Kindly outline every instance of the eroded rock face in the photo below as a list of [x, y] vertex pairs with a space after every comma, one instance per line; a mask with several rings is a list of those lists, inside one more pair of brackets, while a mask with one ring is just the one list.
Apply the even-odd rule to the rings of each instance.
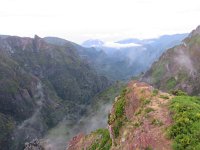
[[[110, 139], [111, 143], [110, 147], [106, 147], [109, 149], [116, 150], [128, 150], [137, 149], [144, 150], [148, 148], [152, 148], [158, 150], [171, 150], [171, 141], [165, 137], [166, 132], [166, 128], [170, 126], [172, 122], [170, 112], [168, 108], [168, 104], [173, 96], [167, 93], [162, 92], [155, 89], [151, 86], [145, 83], [140, 82], [136, 81], [131, 81], [127, 86], [126, 90], [117, 97], [110, 112], [108, 119], [108, 131], [110, 135]], [[95, 141], [100, 141], [104, 139], [102, 136], [98, 137], [97, 130], [88, 135], [84, 136], [78, 136], [73, 139], [70, 143], [70, 147], [67, 149], [74, 150], [78, 150], [90, 148], [96, 146], [98, 146], [94, 148], [100, 149], [103, 147], [110, 145], [105, 142], [104, 145], [99, 144], [95, 145]], [[124, 109], [121, 114], [121, 108]], [[100, 138], [101, 140], [97, 139]]]

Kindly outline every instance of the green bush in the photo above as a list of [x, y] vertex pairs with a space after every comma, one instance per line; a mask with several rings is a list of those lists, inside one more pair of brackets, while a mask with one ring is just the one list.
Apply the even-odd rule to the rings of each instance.
[[152, 125], [161, 126], [163, 125], [163, 122], [162, 121], [157, 119], [153, 119], [151, 123]]
[[110, 135], [108, 129], [99, 129], [95, 131], [94, 134], [98, 134], [96, 135], [101, 137], [101, 138], [96, 140], [90, 147], [89, 150], [98, 150], [96, 149], [101, 150], [110, 150], [112, 143], [112, 139], [111, 141]]
[[159, 92], [158, 89], [154, 89], [153, 92], [153, 96], [156, 96], [158, 93]]
[[160, 98], [164, 99], [168, 99], [170, 98], [166, 95], [160, 95]]
[[168, 80], [167, 81], [166, 85], [167, 89], [171, 89], [175, 87], [177, 83], [177, 82], [174, 77], [172, 77]]
[[176, 96], [187, 96], [187, 93], [184, 92], [180, 90], [171, 90], [170, 93]]
[[200, 130], [199, 132], [200, 126], [200, 98], [196, 97], [184, 96], [178, 96], [174, 98], [173, 99], [170, 105], [170, 108], [173, 114], [173, 121], [174, 121], [173, 125], [169, 128], [168, 133], [170, 137], [170, 138], [174, 140], [173, 147], [176, 150], [190, 150], [195, 149], [193, 150], [198, 150], [200, 146]]
[[115, 106], [115, 113], [116, 117], [121, 117], [124, 113], [125, 102], [125, 98], [124, 97], [120, 97], [116, 103]]
[[147, 113], [151, 113], [150, 112], [154, 111], [154, 109], [149, 107], [145, 109], [146, 114]]
[[126, 119], [125, 114], [124, 116], [125, 101], [126, 103], [125, 98], [125, 96], [127, 92], [127, 89], [123, 89], [118, 99], [115, 103], [114, 106], [115, 110], [115, 114], [113, 115], [109, 115], [109, 119], [108, 117], [109, 123], [113, 122], [113, 128], [115, 137], [118, 137], [119, 135], [119, 131], [122, 125], [122, 124]]
[[146, 105], [150, 103], [152, 101], [149, 99], [145, 99], [143, 102], [144, 105]]
[[120, 120], [116, 120], [114, 128], [113, 127], [115, 137], [118, 137], [119, 135], [119, 131], [123, 124], [124, 123]]

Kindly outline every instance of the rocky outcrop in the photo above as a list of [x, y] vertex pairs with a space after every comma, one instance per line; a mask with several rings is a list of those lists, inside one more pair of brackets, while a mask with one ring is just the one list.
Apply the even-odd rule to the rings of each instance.
[[[167, 129], [172, 123], [171, 115], [168, 106], [170, 101], [173, 97], [172, 95], [158, 91], [148, 84], [136, 81], [131, 81], [123, 92], [117, 97], [115, 101], [108, 117], [108, 129], [104, 129], [104, 132], [109, 134], [109, 136], [106, 140], [106, 136], [103, 136], [103, 132], [95, 131], [88, 135], [79, 135], [75, 137], [70, 141], [69, 145], [68, 150], [95, 149], [109, 149], [118, 150], [137, 149], [144, 150], [148, 149], [165, 150], [171, 150], [172, 143], [166, 136]], [[102, 140], [104, 142], [102, 145]]]

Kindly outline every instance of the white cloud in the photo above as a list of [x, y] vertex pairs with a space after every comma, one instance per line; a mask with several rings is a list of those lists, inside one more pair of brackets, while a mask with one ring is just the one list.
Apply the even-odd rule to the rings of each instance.
[[135, 47], [141, 46], [141, 45], [133, 43], [123, 44], [112, 42], [107, 42], [102, 46], [113, 48], [119, 48], [117, 49], [122, 48]]
[[146, 38], [158, 36], [162, 34], [167, 34], [189, 32], [200, 24], [199, 18], [200, 14], [200, 0], [123, 0], [0, 0], [1, 7], [0, 14], [1, 23], [0, 26], [0, 34], [7, 34], [25, 36], [32, 36], [35, 34], [42, 36], [57, 36], [69, 39], [77, 42], [81, 42], [86, 39], [85, 35], [89, 35], [87, 38], [93, 38], [93, 34], [97, 36], [95, 38], [102, 37], [103, 40], [116, 40], [120, 38], [133, 37]]

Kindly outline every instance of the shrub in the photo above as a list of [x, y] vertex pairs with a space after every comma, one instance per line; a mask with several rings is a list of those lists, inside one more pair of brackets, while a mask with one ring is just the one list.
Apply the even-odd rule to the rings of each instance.
[[187, 96], [187, 93], [184, 92], [180, 90], [171, 90], [170, 93], [176, 96]]
[[154, 89], [153, 92], [153, 96], [156, 96], [158, 93], [159, 92], [158, 89]]
[[150, 112], [154, 111], [154, 109], [150, 107], [146, 108], [145, 111], [146, 113], [150, 113]]
[[151, 123], [153, 125], [162, 126], [163, 124], [163, 122], [162, 121], [157, 119], [153, 119]]
[[173, 115], [173, 121], [174, 121], [173, 125], [169, 128], [168, 133], [169, 134], [170, 138], [174, 140], [173, 147], [176, 150], [183, 150], [198, 149], [200, 145], [200, 130], [199, 132], [200, 126], [200, 100], [198, 97], [182, 96], [178, 96], [174, 98], [173, 99], [170, 105], [170, 110], [172, 111]]
[[143, 103], [145, 105], [149, 104], [151, 101], [150, 99], [145, 99]]
[[111, 141], [110, 135], [108, 129], [99, 129], [95, 131], [94, 134], [97, 134], [98, 137], [100, 135], [101, 138], [96, 140], [90, 147], [89, 150], [94, 150], [98, 149], [101, 150], [99, 149], [104, 150], [109, 150], [112, 144], [112, 139]]
[[115, 106], [115, 113], [116, 117], [121, 117], [124, 113], [125, 102], [125, 98], [124, 97], [120, 97], [116, 103]]
[[164, 99], [168, 99], [170, 98], [166, 95], [160, 95], [160, 98]]
[[125, 101], [126, 103], [125, 98], [125, 96], [127, 92], [127, 89], [126, 89], [122, 90], [122, 91], [119, 98], [118, 99], [115, 103], [114, 106], [115, 110], [115, 114], [114, 115], [110, 115], [109, 118], [109, 124], [112, 120], [113, 124], [113, 128], [115, 137], [118, 137], [119, 135], [119, 131], [122, 125], [123, 121], [127, 120], [126, 119], [126, 117], [124, 115]]
[[171, 89], [175, 87], [177, 83], [177, 82], [174, 77], [172, 77], [168, 80], [167, 81], [166, 85], [167, 89]]
[[124, 123], [120, 120], [116, 120], [115, 125], [113, 129], [114, 129], [114, 133], [115, 137], [118, 137], [119, 135], [119, 131], [123, 124]]

